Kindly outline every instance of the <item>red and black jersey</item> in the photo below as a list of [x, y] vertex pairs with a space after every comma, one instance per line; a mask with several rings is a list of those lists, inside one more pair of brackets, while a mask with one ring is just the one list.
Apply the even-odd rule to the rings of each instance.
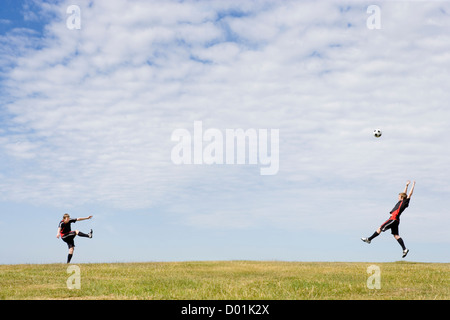
[[403, 211], [409, 206], [409, 202], [410, 200], [409, 198], [405, 198], [405, 199], [398, 201], [397, 203], [391, 211], [391, 213], [390, 211], [391, 217], [390, 216], [389, 220], [395, 220], [400, 221], [400, 216]]
[[61, 228], [60, 232], [61, 236], [63, 236], [68, 233], [71, 232], [71, 223], [74, 223], [78, 220], [76, 219], [69, 219], [69, 221], [70, 222], [66, 223], [62, 220], [59, 224], [59, 228]]

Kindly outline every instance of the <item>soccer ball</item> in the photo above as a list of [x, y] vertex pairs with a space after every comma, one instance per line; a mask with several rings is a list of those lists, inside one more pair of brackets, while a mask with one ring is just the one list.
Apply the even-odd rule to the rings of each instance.
[[373, 133], [376, 138], [377, 138], [381, 137], [382, 133], [380, 129], [375, 129]]

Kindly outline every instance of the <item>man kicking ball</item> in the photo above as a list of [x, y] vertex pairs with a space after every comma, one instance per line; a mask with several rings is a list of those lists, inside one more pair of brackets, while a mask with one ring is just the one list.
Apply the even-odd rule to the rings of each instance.
[[413, 183], [410, 191], [407, 196], [407, 192], [410, 181], [407, 181], [406, 186], [403, 192], [399, 193], [399, 198], [397, 203], [391, 211], [390, 214], [390, 218], [386, 221], [368, 238], [361, 238], [361, 240], [369, 244], [371, 243], [371, 240], [378, 236], [381, 232], [386, 230], [391, 229], [391, 233], [401, 246], [403, 250], [402, 258], [406, 257], [409, 251], [405, 246], [403, 239], [399, 235], [399, 230], [400, 216], [405, 209], [409, 206], [410, 199], [413, 193], [415, 185], [415, 180]]
[[75, 247], [74, 240], [75, 236], [77, 235], [81, 237], [85, 237], [92, 238], [93, 234], [92, 228], [89, 233], [90, 234], [86, 234], [82, 232], [77, 230], [71, 232], [71, 223], [76, 223], [74, 222], [90, 219], [93, 217], [91, 216], [83, 218], [77, 218], [71, 219], [69, 214], [65, 213], [62, 220], [59, 224], [57, 234], [57, 238], [61, 237], [62, 240], [67, 243], [69, 250], [67, 259], [67, 263], [70, 263], [71, 259], [73, 255], [74, 247]]

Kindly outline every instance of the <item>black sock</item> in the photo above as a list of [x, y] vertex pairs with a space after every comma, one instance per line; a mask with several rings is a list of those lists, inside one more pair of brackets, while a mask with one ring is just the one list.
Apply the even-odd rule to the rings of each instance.
[[372, 240], [373, 239], [379, 235], [380, 234], [375, 231], [372, 236], [369, 237], [368, 240]]
[[67, 261], [67, 263], [70, 263], [71, 259], [73, 255], [74, 254], [68, 254]]
[[406, 248], [402, 238], [398, 238], [397, 240], [401, 246], [403, 250], [406, 250]]
[[78, 232], [78, 236], [85, 237], [89, 237], [89, 235], [84, 233], [80, 231]]

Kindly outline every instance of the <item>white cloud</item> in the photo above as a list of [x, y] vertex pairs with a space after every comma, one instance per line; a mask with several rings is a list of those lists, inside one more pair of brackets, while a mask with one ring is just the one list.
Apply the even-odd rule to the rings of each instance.
[[[449, 6], [441, 2], [425, 3], [382, 2], [382, 30], [366, 29], [366, 5], [353, 2], [340, 4], [309, 1], [266, 2], [192, 1], [122, 1], [80, 2], [82, 30], [67, 30], [65, 23], [67, 2], [47, 9], [60, 15], [46, 27], [40, 48], [24, 46], [24, 36], [11, 34], [7, 36], [22, 53], [15, 59], [7, 49], [2, 49], [1, 65], [15, 64], [4, 84], [8, 94], [8, 126], [0, 139], [0, 148], [10, 163], [2, 168], [4, 179], [0, 183], [3, 199], [60, 205], [64, 204], [97, 203], [120, 208], [147, 208], [157, 204], [167, 206], [169, 211], [187, 213], [186, 223], [211, 225], [251, 225], [252, 218], [259, 217], [262, 223], [302, 224], [314, 220], [308, 213], [316, 209], [320, 190], [335, 202], [341, 197], [349, 203], [360, 190], [370, 190], [372, 182], [382, 194], [389, 194], [382, 185], [400, 184], [406, 179], [415, 179], [430, 191], [450, 192], [445, 179], [449, 157], [447, 92], [449, 56], [448, 17], [438, 8]], [[280, 128], [280, 172], [275, 178], [262, 180], [256, 167], [199, 166], [175, 166], [170, 160], [172, 130], [179, 128], [191, 129], [195, 120], [201, 120], [206, 128]], [[377, 141], [370, 135], [375, 127], [381, 127], [385, 135]], [[342, 210], [351, 210], [352, 206], [339, 202]], [[224, 197], [209, 198], [218, 190]], [[264, 201], [271, 194], [279, 195], [282, 205], [274, 196]], [[174, 198], [180, 201], [179, 207], [172, 203]], [[330, 211], [332, 205], [317, 210]]]

